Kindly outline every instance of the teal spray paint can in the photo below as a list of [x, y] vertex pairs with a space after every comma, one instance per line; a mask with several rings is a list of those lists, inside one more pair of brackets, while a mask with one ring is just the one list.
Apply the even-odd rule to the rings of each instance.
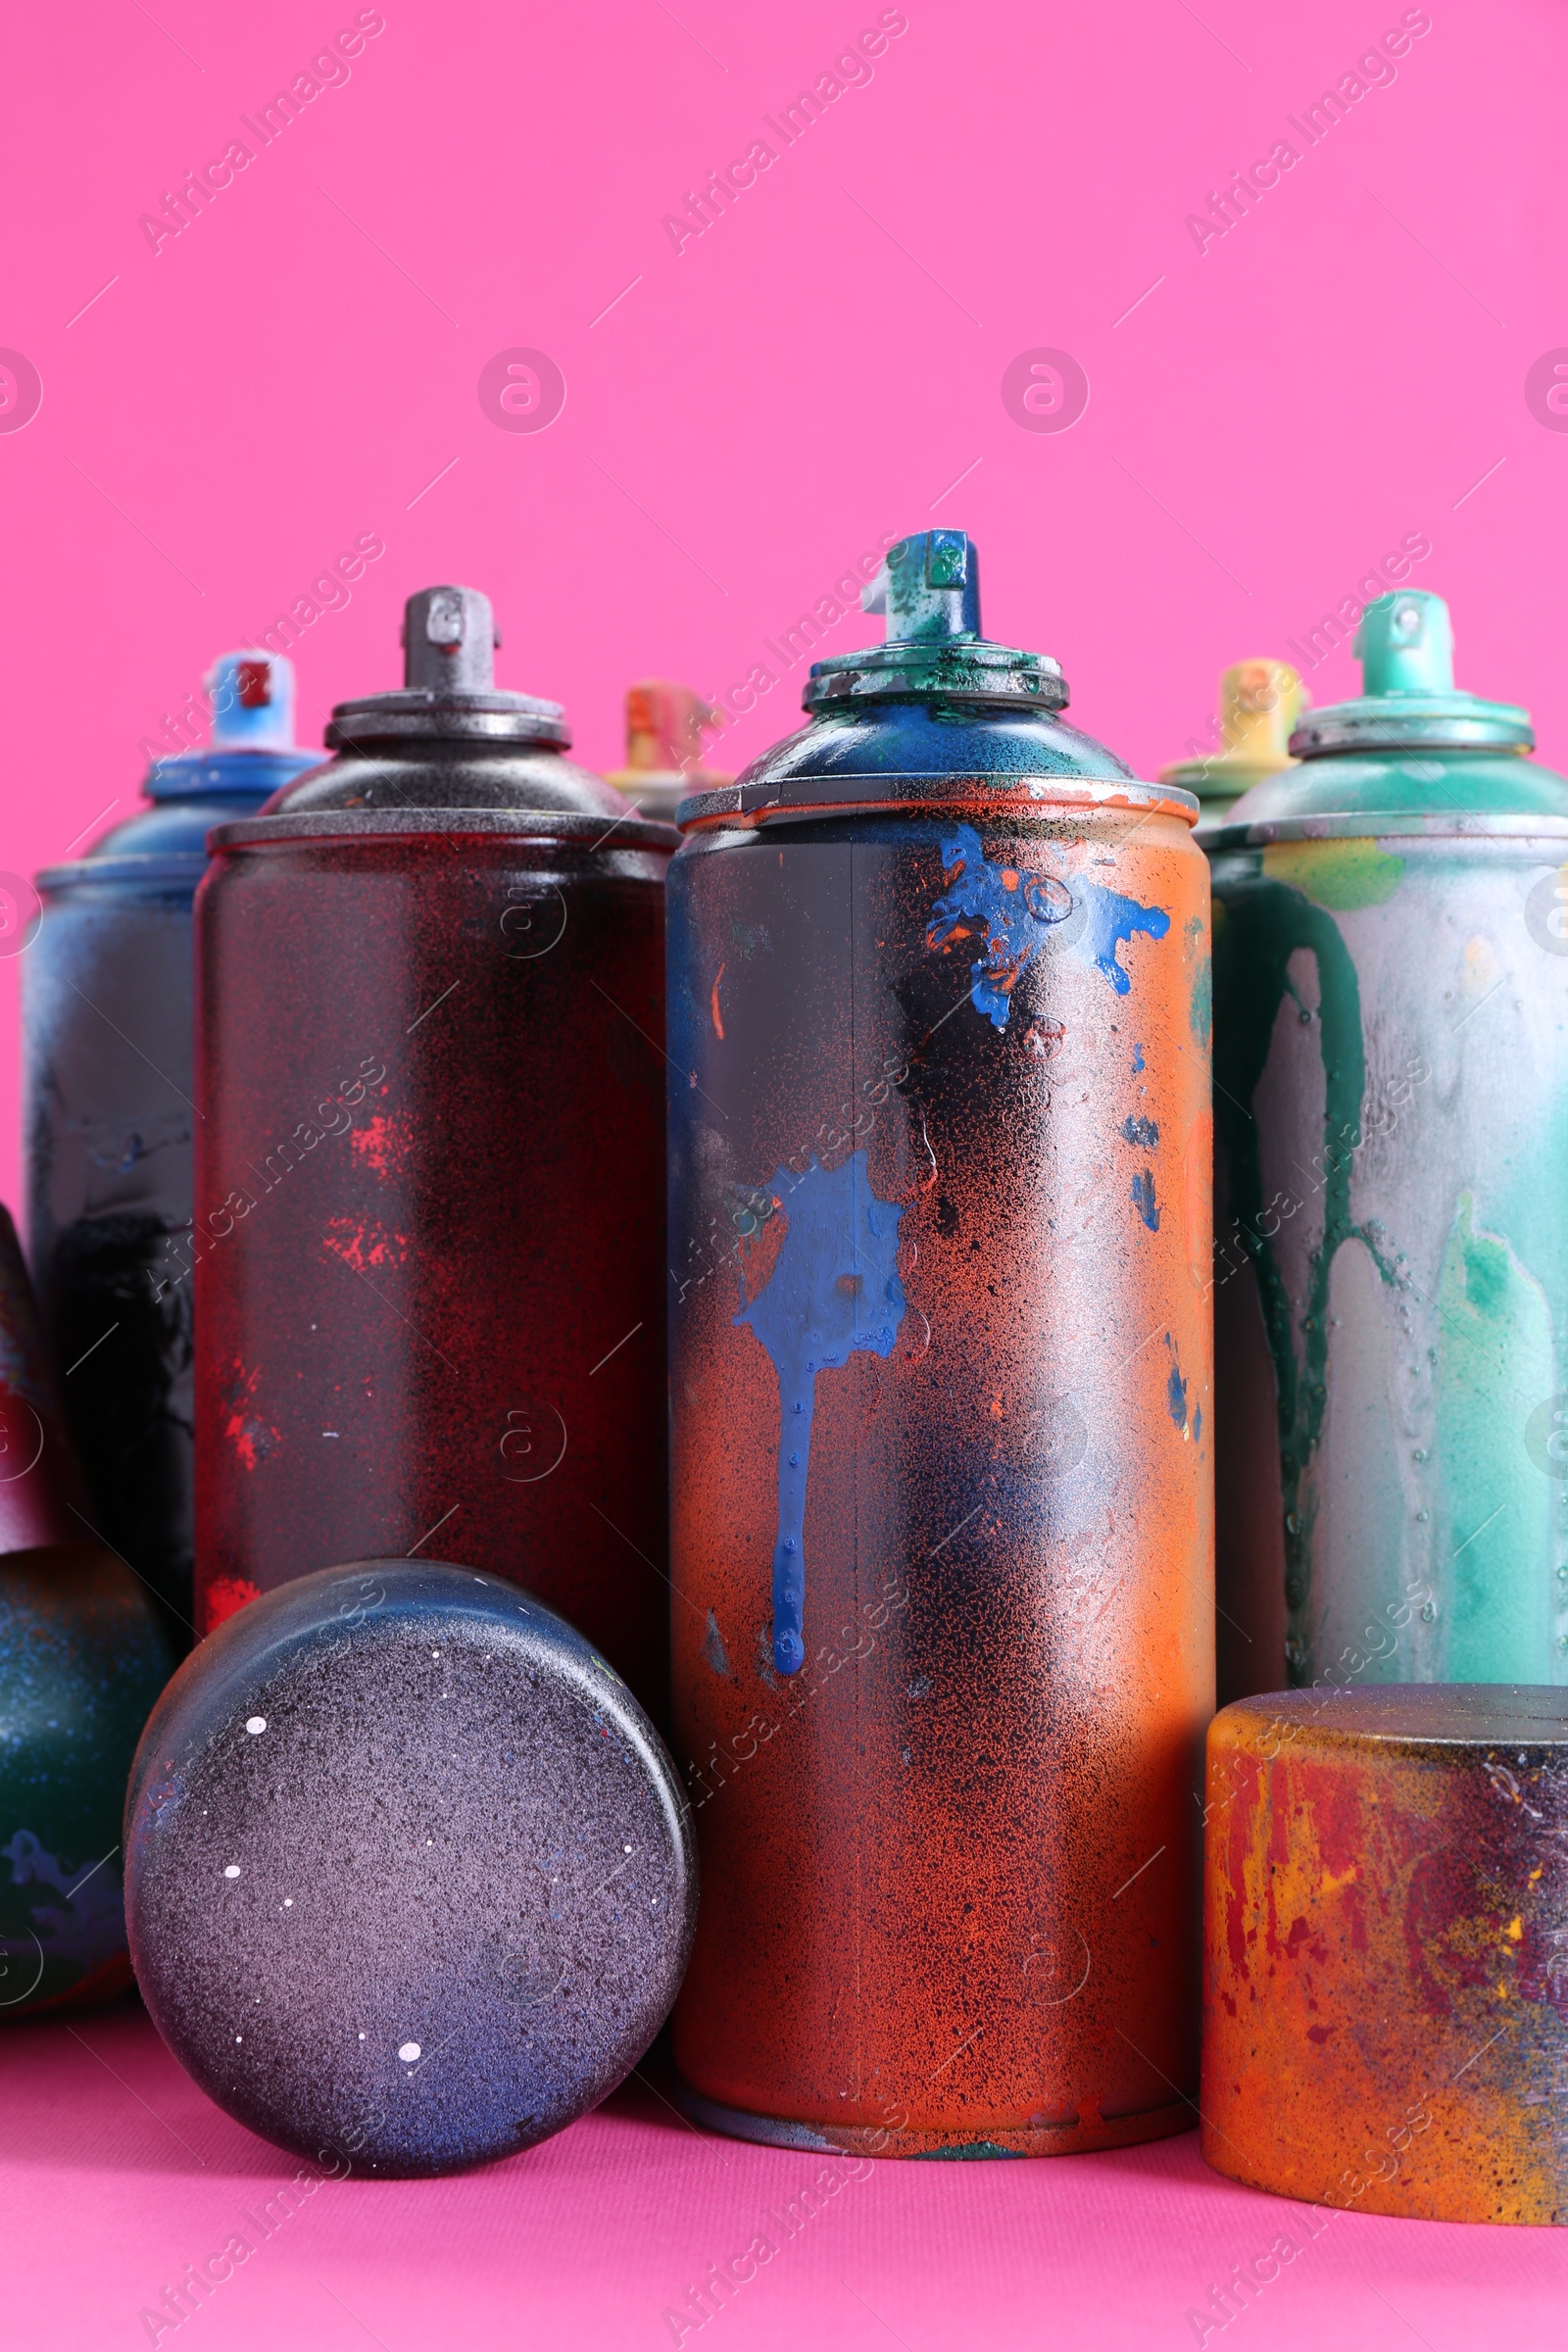
[[1308, 713], [1290, 741], [1299, 763], [1258, 783], [1207, 834], [1215, 901], [1217, 1592], [1221, 1702], [1282, 1685], [1385, 1681], [1568, 1683], [1568, 781], [1535, 762], [1529, 712], [1453, 689], [1451, 623], [1441, 598], [1399, 591], [1367, 607], [1355, 644], [1365, 674], [1360, 698]]

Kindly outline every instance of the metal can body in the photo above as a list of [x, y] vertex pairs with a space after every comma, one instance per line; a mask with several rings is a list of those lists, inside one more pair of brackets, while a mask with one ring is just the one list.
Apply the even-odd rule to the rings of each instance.
[[171, 1288], [166, 1256], [191, 1220], [191, 898], [205, 859], [199, 855], [92, 859], [44, 877], [44, 917], [23, 970], [30, 1248], [46, 1328], [88, 1481], [95, 1529], [150, 1582], [178, 1623], [191, 1617], [192, 1341], [188, 1292]]
[[562, 810], [359, 808], [265, 817], [214, 835], [215, 866], [198, 902], [197, 1412], [198, 1603], [205, 1630], [260, 1592], [343, 1558], [422, 1551], [520, 1581], [572, 1620], [656, 1712], [662, 1711], [665, 1603], [662, 1386], [662, 889], [665, 832]]
[[1219, 1552], [1221, 1696], [1297, 1681], [1445, 1681], [1559, 1684], [1568, 1679], [1568, 1223], [1562, 1215], [1562, 1171], [1568, 1156], [1568, 966], [1551, 921], [1568, 854], [1568, 817], [1474, 813], [1261, 821], [1214, 850], [1216, 1117], [1222, 1142], [1215, 1294], [1220, 1375]]
[[0, 2022], [114, 1996], [129, 1984], [118, 1830], [121, 1793], [140, 1731], [172, 1663], [148, 1593], [125, 1564], [101, 1545], [86, 1543], [79, 1470], [72, 1456], [33, 1297], [10, 1215], [0, 1207]]
[[271, 793], [314, 764], [317, 755], [292, 748], [293, 677], [287, 659], [263, 653], [221, 655], [205, 680], [212, 709], [212, 743], [156, 760], [142, 786], [150, 802], [75, 860], [41, 873], [42, 924], [22, 968], [29, 1251], [50, 1350], [87, 1483], [95, 1530], [158, 1594], [171, 1635], [183, 1647], [192, 1632], [193, 1353], [189, 1289], [172, 1281], [192, 1217], [192, 900], [206, 865], [205, 837], [211, 826], [252, 814]]
[[1211, 1701], [1207, 873], [1187, 822], [1147, 788], [1062, 789], [1035, 781], [1039, 805], [998, 808], [1003, 789], [926, 788], [948, 805], [693, 829], [669, 871], [674, 1731], [699, 1826], [705, 1898], [673, 2044], [695, 2112], [744, 2135], [891, 2154], [1073, 2152], [1185, 2129], [1197, 2074], [1198, 1758]]

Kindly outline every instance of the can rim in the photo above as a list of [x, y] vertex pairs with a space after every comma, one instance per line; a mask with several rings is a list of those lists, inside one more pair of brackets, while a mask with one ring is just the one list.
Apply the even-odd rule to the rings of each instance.
[[685, 835], [704, 828], [750, 829], [765, 824], [878, 811], [933, 815], [964, 808], [990, 815], [1049, 813], [1053, 808], [1118, 808], [1175, 816], [1196, 827], [1201, 813], [1198, 796], [1181, 788], [1117, 777], [1100, 779], [1009, 771], [901, 771], [787, 777], [692, 795], [678, 806], [675, 820]]
[[197, 883], [209, 862], [204, 850], [125, 853], [65, 861], [38, 870], [34, 886], [40, 891], [60, 892], [90, 884], [120, 886], [137, 885], [151, 889], [182, 889]]
[[1200, 845], [1210, 854], [1240, 852], [1287, 842], [1333, 841], [1349, 838], [1513, 839], [1543, 838], [1556, 840], [1568, 838], [1568, 816], [1543, 812], [1407, 811], [1321, 813], [1301, 817], [1206, 824], [1200, 828]]
[[297, 842], [405, 838], [455, 838], [498, 835], [538, 840], [586, 841], [592, 850], [605, 845], [672, 853], [679, 844], [675, 827], [631, 814], [613, 817], [574, 810], [447, 807], [387, 809], [338, 809], [250, 817], [216, 826], [206, 835], [208, 853]]

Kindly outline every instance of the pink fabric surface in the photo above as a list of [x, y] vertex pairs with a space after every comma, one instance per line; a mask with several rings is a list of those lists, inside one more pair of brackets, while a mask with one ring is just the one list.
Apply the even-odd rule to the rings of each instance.
[[[385, 2352], [511, 2352], [560, 2346], [574, 2352], [654, 2352], [678, 2340], [667, 2315], [708, 2273], [769, 2234], [778, 2250], [682, 2343], [741, 2352], [1010, 2345], [1152, 2352], [1200, 2340], [1187, 2311], [1286, 2234], [1299, 2250], [1207, 2344], [1265, 2352], [1351, 2352], [1424, 2342], [1432, 2352], [1560, 2347], [1568, 2306], [1568, 2231], [1450, 2227], [1309, 2210], [1232, 2185], [1206, 2170], [1194, 2133], [1142, 2149], [1077, 2159], [945, 2164], [833, 2161], [834, 2190], [819, 2180], [827, 2160], [701, 2135], [669, 2107], [657, 2068], [554, 2141], [486, 2171], [439, 2182], [328, 2181], [286, 2216], [268, 2202], [301, 2168], [224, 2118], [183, 2075], [137, 2006], [0, 2033], [0, 2206], [7, 2243], [4, 2340], [20, 2352], [112, 2352], [153, 2340], [142, 2313], [237, 2233], [255, 2248], [198, 2310], [156, 2341], [236, 2352], [347, 2352], [378, 2342]], [[815, 2185], [821, 2210], [807, 2218], [800, 2197]]]

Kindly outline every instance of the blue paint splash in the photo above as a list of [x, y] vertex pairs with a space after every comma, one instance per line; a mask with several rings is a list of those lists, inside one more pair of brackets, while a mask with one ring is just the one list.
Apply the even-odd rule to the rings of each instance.
[[1157, 1148], [1159, 1140], [1157, 1123], [1146, 1117], [1131, 1114], [1122, 1124], [1121, 1133], [1128, 1142], [1149, 1150]]
[[[984, 935], [984, 953], [971, 963], [971, 1003], [999, 1030], [1006, 1028], [1012, 991], [1034, 953], [1057, 926], [1080, 909], [1084, 918], [1080, 933], [1062, 937], [1106, 976], [1119, 994], [1128, 994], [1131, 977], [1118, 961], [1118, 949], [1139, 931], [1158, 940], [1169, 931], [1169, 915], [1079, 876], [1073, 889], [1060, 879], [987, 861], [975, 827], [959, 825], [940, 842], [947, 892], [934, 903], [925, 940], [928, 953], [942, 953], [955, 942]], [[1143, 1068], [1143, 1048], [1136, 1048], [1135, 1069]]]
[[1169, 931], [1169, 917], [1163, 909], [1144, 906], [1137, 902], [1083, 878], [1079, 883], [1089, 918], [1083, 938], [1076, 944], [1110, 981], [1118, 994], [1126, 995], [1131, 987], [1130, 976], [1117, 959], [1118, 949], [1140, 931], [1158, 941]]
[[1007, 1025], [1011, 992], [1039, 943], [1074, 910], [1072, 893], [1057, 877], [1035, 875], [986, 861], [976, 830], [961, 824], [940, 843], [947, 893], [934, 904], [926, 937], [927, 952], [944, 952], [953, 941], [974, 937], [983, 926], [986, 953], [971, 963], [971, 1003], [999, 1031]]
[[895, 1265], [902, 1207], [876, 1200], [868, 1180], [867, 1152], [863, 1148], [830, 1171], [812, 1161], [801, 1177], [780, 1166], [765, 1188], [782, 1202], [786, 1229], [767, 1282], [733, 1320], [751, 1327], [773, 1362], [779, 1385], [778, 1522], [772, 1575], [774, 1667], [781, 1676], [798, 1673], [804, 1664], [805, 1519], [816, 1372], [844, 1366], [853, 1351], [869, 1351], [885, 1359], [893, 1348], [906, 1304]]
[[1132, 1179], [1131, 1198], [1148, 1229], [1156, 1233], [1159, 1225], [1159, 1212], [1155, 1197], [1154, 1177], [1152, 1170], [1143, 1170]]
[[1167, 1382], [1167, 1405], [1172, 1421], [1185, 1437], [1188, 1424], [1188, 1390], [1177, 1360], [1173, 1359]]
[[1145, 1052], [1142, 1043], [1135, 1043], [1132, 1067], [1135, 1074], [1142, 1074], [1146, 1068]]

